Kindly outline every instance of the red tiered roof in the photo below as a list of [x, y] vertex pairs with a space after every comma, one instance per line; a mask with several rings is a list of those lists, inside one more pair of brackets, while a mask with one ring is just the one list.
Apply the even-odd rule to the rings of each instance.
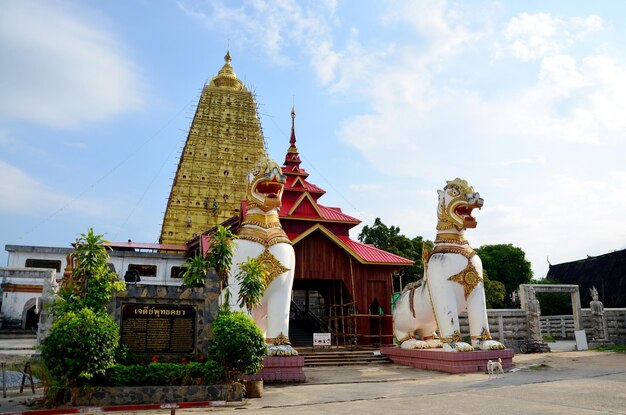
[[335, 207], [327, 207], [319, 204], [318, 200], [326, 191], [307, 181], [309, 174], [299, 166], [301, 162], [296, 144], [295, 125], [295, 111], [292, 110], [292, 125], [290, 143], [282, 170], [286, 177], [286, 182], [282, 198], [282, 204], [279, 215], [283, 229], [295, 244], [316, 230], [320, 231], [360, 262], [366, 264], [399, 265], [411, 265], [413, 261], [379, 249], [371, 245], [362, 244], [350, 239], [348, 230], [362, 222], [360, 220], [342, 212], [341, 208]]

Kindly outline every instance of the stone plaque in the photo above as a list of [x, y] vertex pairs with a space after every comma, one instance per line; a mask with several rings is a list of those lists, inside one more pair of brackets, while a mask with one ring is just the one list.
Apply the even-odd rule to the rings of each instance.
[[180, 306], [157, 304], [122, 304], [121, 322], [121, 342], [127, 345], [131, 352], [138, 353], [181, 354], [194, 352], [196, 343], [196, 306]]

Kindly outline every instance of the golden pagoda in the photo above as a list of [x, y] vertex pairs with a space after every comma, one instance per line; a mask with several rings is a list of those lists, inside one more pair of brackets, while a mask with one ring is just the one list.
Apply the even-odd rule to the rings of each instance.
[[241, 201], [245, 198], [246, 190], [245, 176], [259, 157], [267, 155], [254, 96], [237, 77], [232, 67], [230, 53], [226, 52], [224, 65], [215, 77], [204, 86], [180, 159], [168, 201], [163, 221], [160, 240], [161, 244], [184, 244], [210, 228], [240, 213]]

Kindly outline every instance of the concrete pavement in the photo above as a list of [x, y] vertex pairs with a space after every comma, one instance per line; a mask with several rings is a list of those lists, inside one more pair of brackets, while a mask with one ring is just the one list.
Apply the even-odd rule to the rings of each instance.
[[[492, 379], [482, 373], [453, 375], [426, 371], [391, 364], [379, 365], [305, 368], [307, 382], [303, 384], [281, 385], [265, 385], [263, 398], [249, 400], [243, 405], [229, 407], [176, 410], [176, 414], [195, 415], [218, 411], [226, 412], [239, 411], [252, 414], [292, 415], [307, 414], [412, 414], [427, 412], [465, 414], [602, 414], [626, 414], [626, 354], [588, 351], [561, 351], [543, 354], [516, 355], [513, 360], [517, 366], [500, 378]], [[171, 414], [170, 410], [135, 411], [128, 414]], [[2, 405], [0, 412], [8, 410]], [[24, 394], [23, 399], [33, 395]]]
[[[518, 355], [514, 359], [517, 366], [500, 378], [492, 379], [482, 373], [453, 375], [426, 371], [395, 365], [377, 365], [350, 367], [306, 368], [307, 383], [296, 385], [266, 385], [263, 398], [249, 400], [243, 407], [177, 410], [176, 414], [198, 415], [213, 411], [234, 411], [255, 414], [290, 415], [326, 414], [341, 415], [441, 413], [468, 414], [546, 415], [555, 414], [626, 414], [626, 354], [588, 351], [582, 352], [571, 351], [542, 354]], [[170, 411], [151, 411], [150, 414], [166, 414]], [[144, 410], [135, 414], [147, 414]]]

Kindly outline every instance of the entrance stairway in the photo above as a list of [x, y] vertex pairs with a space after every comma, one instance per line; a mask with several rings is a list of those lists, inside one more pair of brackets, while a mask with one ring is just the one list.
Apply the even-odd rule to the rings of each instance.
[[296, 347], [300, 356], [304, 357], [304, 367], [363, 365], [378, 364], [384, 364], [393, 363], [390, 359], [383, 355], [378, 354], [379, 350], [375, 348], [363, 348], [356, 350], [351, 350], [343, 348], [321, 349], [314, 349], [311, 347], [302, 348]]

